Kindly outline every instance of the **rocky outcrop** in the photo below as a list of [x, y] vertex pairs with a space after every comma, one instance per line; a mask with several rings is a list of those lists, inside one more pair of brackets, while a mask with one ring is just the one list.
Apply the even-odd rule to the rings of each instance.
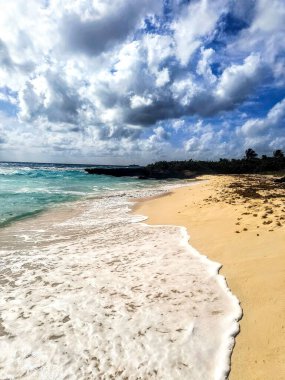
[[143, 167], [122, 167], [118, 168], [88, 168], [84, 170], [90, 174], [105, 175], [109, 175], [117, 177], [127, 176], [136, 177], [147, 175], [147, 170]]
[[108, 175], [118, 177], [137, 177], [140, 179], [171, 179], [169, 178], [178, 179], [182, 179], [191, 178], [195, 177], [195, 173], [187, 170], [181, 170], [177, 171], [169, 170], [162, 170], [164, 169], [158, 170], [152, 169], [145, 167], [141, 167], [131, 167], [109, 168], [88, 168], [84, 170], [89, 174], [104, 175]]
[[285, 176], [277, 179], [275, 179], [276, 184], [277, 183], [285, 183]]

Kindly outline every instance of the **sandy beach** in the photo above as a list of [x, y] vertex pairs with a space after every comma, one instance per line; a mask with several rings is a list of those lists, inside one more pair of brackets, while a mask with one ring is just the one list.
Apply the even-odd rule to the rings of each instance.
[[285, 378], [285, 202], [285, 189], [284, 185], [274, 183], [271, 176], [245, 175], [247, 176], [204, 176], [202, 181], [177, 189], [163, 197], [141, 201], [135, 208], [136, 213], [148, 216], [148, 224], [172, 224], [186, 227], [190, 236], [190, 244], [200, 252], [223, 265], [220, 273], [224, 275], [231, 290], [240, 300], [244, 315], [240, 323], [240, 330], [232, 356], [231, 380], [265, 380], [269, 379], [280, 380]]

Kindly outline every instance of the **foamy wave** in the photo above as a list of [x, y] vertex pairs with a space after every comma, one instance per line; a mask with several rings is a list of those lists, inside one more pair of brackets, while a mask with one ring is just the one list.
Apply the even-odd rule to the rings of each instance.
[[0, 175], [4, 175], [10, 176], [20, 174], [24, 174], [28, 172], [32, 171], [32, 169], [27, 167], [18, 168], [2, 167], [0, 169]]
[[[226, 378], [229, 367], [229, 358], [234, 342], [233, 337], [238, 330], [237, 320], [241, 316], [238, 301], [227, 288], [224, 278], [218, 274], [219, 264], [211, 262], [188, 245], [188, 236], [185, 229], [174, 226], [149, 226], [143, 223], [144, 216], [134, 216], [128, 213], [131, 204], [128, 199], [161, 193], [161, 189], [151, 190], [111, 192], [105, 197], [77, 202], [77, 214], [65, 220], [57, 221], [57, 216], [51, 212], [49, 217], [38, 218], [33, 227], [30, 220], [27, 232], [22, 225], [19, 231], [29, 242], [25, 249], [15, 243], [15, 250], [7, 250], [2, 257], [3, 293], [0, 302], [2, 317], [0, 321], [0, 378], [45, 379], [169, 379], [218, 380]], [[170, 190], [169, 185], [162, 190]], [[15, 226], [11, 232], [15, 236]]]

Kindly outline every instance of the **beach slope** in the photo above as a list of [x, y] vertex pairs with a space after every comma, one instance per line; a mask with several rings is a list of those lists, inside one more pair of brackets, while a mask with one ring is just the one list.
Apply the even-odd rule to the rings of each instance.
[[163, 197], [141, 201], [136, 205], [135, 212], [149, 217], [148, 224], [171, 224], [185, 226], [188, 230], [190, 237], [190, 244], [200, 252], [223, 265], [221, 272], [225, 277], [231, 290], [240, 300], [244, 315], [240, 323], [241, 331], [237, 337], [232, 359], [231, 380], [264, 380], [269, 379], [280, 380], [285, 378], [285, 214], [285, 188], [283, 184], [276, 184], [270, 176], [252, 175], [243, 176], [213, 176], [203, 177], [204, 181], [177, 189]]

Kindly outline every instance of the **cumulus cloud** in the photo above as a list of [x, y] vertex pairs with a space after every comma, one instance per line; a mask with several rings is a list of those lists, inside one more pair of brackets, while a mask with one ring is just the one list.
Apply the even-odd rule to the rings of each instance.
[[[239, 114], [239, 109], [250, 100], [258, 101], [258, 94], [262, 91], [282, 88], [285, 82], [284, 57], [285, 8], [283, 0], [256, 0], [248, 1], [208, 0], [176, 1], [170, 2], [143, 0], [136, 2], [129, 0], [74, 0], [66, 3], [61, 0], [17, 0], [17, 2], [1, 2], [0, 31], [0, 106], [4, 113], [10, 115], [9, 124], [15, 126], [14, 130], [8, 127], [6, 118], [1, 118], [1, 146], [21, 146], [23, 150], [29, 146], [38, 150], [64, 152], [75, 151], [84, 156], [95, 148], [100, 156], [138, 157], [142, 160], [144, 150], [148, 152], [148, 157], [167, 156], [167, 149], [172, 151], [175, 157], [184, 157], [199, 144], [206, 151], [210, 145], [216, 144], [218, 154], [224, 154], [229, 146], [235, 152], [235, 146], [249, 138], [262, 139], [264, 150], [276, 133], [281, 138], [278, 128], [266, 127], [268, 117], [272, 126], [277, 108], [272, 109], [265, 120], [249, 115], [243, 125], [225, 123], [227, 116], [232, 121], [231, 112]], [[192, 119], [205, 119], [200, 128]], [[207, 122], [207, 118], [215, 118], [214, 122]]]
[[182, 65], [187, 65], [191, 57], [202, 44], [204, 39], [210, 38], [212, 33], [214, 32], [215, 26], [220, 16], [227, 9], [227, 1], [221, 0], [214, 1], [202, 0], [199, 1], [195, 0], [190, 2], [188, 6], [182, 9], [181, 14], [172, 25], [174, 33], [174, 39], [176, 44], [177, 56]]
[[126, 39], [143, 20], [147, 15], [160, 12], [161, 3], [149, 0], [141, 0], [137, 2], [130, 0], [125, 0], [107, 1], [98, 0], [94, 2], [86, 1], [83, 7], [76, 11], [66, 13], [60, 21], [60, 30], [63, 36], [63, 46], [73, 52], [81, 52], [93, 56], [101, 53]]
[[235, 64], [231, 65], [224, 70], [219, 80], [215, 93], [216, 97], [215, 98], [217, 105], [221, 104], [221, 107], [232, 109], [237, 104], [245, 100], [250, 93], [255, 89], [257, 85], [266, 81], [267, 72], [267, 68], [258, 54], [252, 54], [245, 58], [243, 63], [239, 65]]
[[252, 118], [246, 121], [238, 130], [238, 135], [243, 138], [248, 146], [252, 146], [258, 149], [265, 151], [266, 153], [276, 149], [280, 148], [284, 149], [285, 143], [285, 98], [271, 108], [267, 114], [264, 118]]
[[58, 73], [47, 71], [43, 75], [39, 75], [29, 81], [26, 82], [19, 92], [19, 103], [20, 109], [19, 115], [22, 120], [33, 122], [32, 121], [39, 118], [45, 118], [49, 121], [55, 123], [62, 122], [75, 124], [78, 123], [78, 113], [81, 107], [81, 100], [74, 88], [69, 86]]
[[202, 48], [201, 51], [201, 57], [199, 61], [198, 62], [196, 72], [204, 78], [210, 83], [214, 83], [217, 79], [215, 75], [214, 75], [212, 71], [211, 64], [214, 62], [213, 57], [215, 53], [214, 49], [210, 48], [206, 49]]
[[8, 70], [13, 69], [14, 65], [9, 53], [9, 52], [6, 45], [5, 44], [1, 39], [0, 41], [0, 65]]
[[240, 33], [239, 38], [235, 39], [228, 44], [228, 50], [231, 55], [240, 54], [243, 52], [247, 53], [254, 51], [262, 55], [263, 60], [269, 63], [277, 80], [281, 75], [284, 79], [284, 71], [282, 75], [280, 65], [284, 60], [285, 41], [283, 37], [285, 32], [285, 9], [283, 0], [258, 0], [254, 2], [254, 12], [249, 12], [252, 15], [249, 26]]
[[236, 145], [233, 140], [234, 131], [232, 129], [229, 123], [223, 121], [223, 128], [211, 123], [206, 123], [199, 119], [194, 125], [191, 125], [191, 130], [188, 129], [188, 135], [185, 136], [184, 147], [185, 150], [190, 157], [196, 159], [217, 159], [225, 157], [238, 157], [242, 151], [241, 145]]
[[232, 125], [232, 123], [227, 121], [222, 122], [222, 129], [220, 124], [213, 123], [209, 123], [199, 120], [189, 127], [184, 139], [184, 149], [191, 157], [199, 159], [210, 157], [214, 159], [233, 157], [242, 157], [246, 149], [250, 147], [255, 149], [260, 153], [271, 155], [275, 149], [285, 149], [285, 98], [272, 107], [264, 117], [256, 118], [250, 118], [243, 122]]

